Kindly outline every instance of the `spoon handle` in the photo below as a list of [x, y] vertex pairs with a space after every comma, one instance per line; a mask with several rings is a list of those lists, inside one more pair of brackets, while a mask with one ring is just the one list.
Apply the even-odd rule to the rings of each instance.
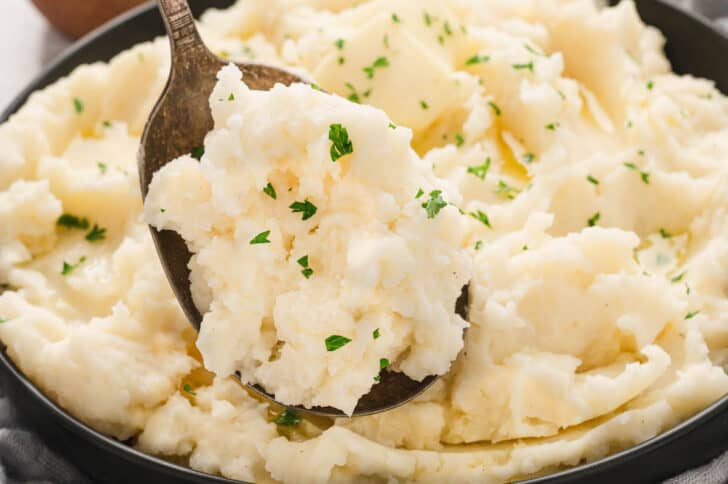
[[171, 45], [173, 61], [187, 55], [199, 53], [200, 50], [205, 51], [207, 50], [200, 36], [195, 24], [193, 16], [188, 4], [187, 0], [158, 0], [159, 9], [162, 15]]

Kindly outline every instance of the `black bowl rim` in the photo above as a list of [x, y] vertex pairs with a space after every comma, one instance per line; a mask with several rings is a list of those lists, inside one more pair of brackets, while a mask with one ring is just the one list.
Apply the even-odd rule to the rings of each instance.
[[[8, 356], [5, 346], [0, 341], [0, 362], [26, 390], [49, 410], [63, 426], [88, 441], [125, 459], [145, 467], [165, 472], [172, 477], [176, 476], [188, 478], [193, 477], [213, 483], [229, 484], [242, 482], [201, 472], [190, 468], [172, 463], [138, 450], [133, 447], [101, 433], [70, 414], [33, 384], [16, 366]], [[671, 428], [645, 441], [621, 451], [596, 460], [543, 476], [518, 482], [522, 484], [549, 484], [565, 478], [587, 477], [597, 474], [601, 470], [652, 452], [708, 423], [728, 410], [728, 393], [709, 406]], [[65, 65], [75, 54], [95, 43], [106, 33], [133, 22], [135, 18], [156, 8], [154, 0], [150, 0], [111, 20], [74, 43], [64, 51], [24, 88], [0, 115], [0, 123], [4, 123], [25, 104], [32, 93], [62, 78], [53, 75], [54, 71]], [[665, 0], [657, 0], [665, 6], [701, 25], [708, 30], [728, 41], [728, 36], [712, 22], [698, 14], [681, 8]]]

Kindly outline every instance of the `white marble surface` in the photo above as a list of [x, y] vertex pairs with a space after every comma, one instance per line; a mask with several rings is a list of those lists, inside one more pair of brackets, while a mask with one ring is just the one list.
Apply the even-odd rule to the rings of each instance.
[[57, 32], [47, 23], [42, 15], [37, 11], [29, 0], [0, 0], [2, 4], [0, 8], [4, 23], [0, 31], [0, 59], [2, 66], [0, 73], [0, 112], [27, 83], [31, 80], [55, 57], [66, 47], [70, 44], [69, 40]]

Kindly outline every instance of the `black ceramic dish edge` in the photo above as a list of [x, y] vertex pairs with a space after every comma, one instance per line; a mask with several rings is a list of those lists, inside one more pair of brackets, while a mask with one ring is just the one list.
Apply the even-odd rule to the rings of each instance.
[[[68, 414], [33, 385], [15, 366], [3, 350], [0, 354], [0, 374], [4, 388], [19, 407], [19, 412], [34, 416], [29, 423], [48, 439], [52, 448], [85, 470], [93, 469], [94, 478], [107, 482], [156, 482], [226, 483], [239, 482], [198, 472], [142, 453], [123, 443], [105, 436]], [[669, 430], [645, 442], [597, 461], [524, 482], [530, 484], [575, 483], [654, 482], [706, 461], [728, 447], [728, 395], [717, 402]], [[162, 22], [149, 2], [108, 23], [75, 43], [22, 91], [2, 114], [0, 122], [4, 122], [25, 103], [30, 95], [68, 74], [79, 64], [107, 60], [129, 46], [163, 34]], [[713, 79], [723, 92], [728, 92], [728, 69], [718, 70], [717, 60], [728, 51], [728, 38], [702, 18], [667, 4], [662, 0], [638, 0], [643, 17], [660, 16], [664, 22], [659, 28], [672, 34], [666, 50], [678, 72], [688, 72]], [[232, 4], [233, 0], [216, 0], [197, 2], [191, 4], [196, 15], [208, 8], [223, 8]], [[122, 37], [127, 46], [119, 47], [120, 41], [108, 41], [114, 37]], [[674, 59], [678, 51], [683, 51], [680, 59]], [[701, 50], [700, 44], [713, 47]]]

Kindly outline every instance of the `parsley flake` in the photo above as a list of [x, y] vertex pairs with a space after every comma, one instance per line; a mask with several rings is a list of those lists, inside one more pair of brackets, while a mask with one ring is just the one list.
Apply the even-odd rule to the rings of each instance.
[[301, 272], [303, 276], [307, 279], [308, 279], [313, 275], [314, 271], [309, 266], [309, 257], [310, 256], [306, 255], [297, 260], [297, 262], [303, 269]]
[[302, 220], [305, 221], [309, 219], [315, 215], [317, 211], [317, 207], [307, 199], [302, 202], [296, 201], [289, 206], [293, 213], [302, 213]]
[[385, 57], [378, 57], [371, 66], [365, 67], [364, 66], [363, 70], [366, 74], [368, 79], [373, 79], [375, 74], [376, 69], [378, 69], [390, 66], [388, 59]]
[[341, 50], [343, 49], [345, 44], [345, 40], [340, 38], [336, 40], [334, 44], [335, 45], [337, 49]]
[[284, 426], [295, 426], [299, 424], [301, 420], [300, 416], [295, 410], [291, 409], [286, 409], [278, 415], [274, 421], [277, 425]]
[[629, 162], [628, 163], [624, 163], [624, 166], [629, 169], [632, 170], [638, 170], [639, 168], [635, 163]]
[[498, 187], [495, 191], [495, 193], [512, 201], [520, 192], [520, 190], [516, 188], [511, 186], [504, 181], [499, 179]]
[[376, 383], [377, 381], [377, 383], [381, 381], [381, 377], [382, 376], [378, 375], [373, 378]]
[[596, 214], [591, 217], [588, 221], [588, 225], [589, 227], [593, 227], [596, 226], [599, 221], [601, 217], [601, 215], [598, 211]]
[[492, 101], [489, 101], [488, 104], [494, 112], [495, 112], [496, 116], [501, 116], [502, 113], [500, 108], [497, 104]]
[[663, 239], [668, 239], [672, 237], [672, 234], [665, 229], [664, 228], [660, 228], [659, 231], [660, 234]]
[[650, 183], [650, 175], [648, 172], [644, 172], [644, 171], [640, 173], [641, 181], [642, 179], [643, 183], [648, 184]]
[[332, 352], [337, 350], [346, 345], [352, 341], [351, 339], [343, 336], [337, 335], [332, 335], [327, 337], [325, 341], [325, 347], [328, 352]]
[[428, 27], [432, 25], [432, 18], [429, 13], [425, 12], [423, 12], [423, 18], [425, 23]]
[[263, 188], [263, 192], [271, 198], [275, 200], [277, 199], [277, 194], [275, 189], [271, 183], [270, 182]]
[[420, 103], [421, 108], [425, 110], [429, 109], [429, 105], [425, 100], [421, 100]]
[[73, 100], [73, 104], [75, 112], [80, 115], [84, 112], [85, 107], [84, 103], [80, 98], [76, 97]]
[[102, 174], [105, 174], [107, 172], [107, 168], [108, 168], [106, 164], [102, 162], [97, 162], [97, 166], [99, 170]]
[[391, 129], [396, 130], [397, 128], [397, 126], [391, 122], [390, 122], [388, 126]]
[[686, 272], [684, 272], [676, 276], [671, 279], [671, 283], [673, 283], [673, 284], [681, 282], [684, 278], [686, 274]]
[[535, 155], [532, 153], [525, 153], [523, 156], [523, 161], [527, 164], [532, 164], [535, 159]]
[[654, 81], [652, 80], [648, 80], [646, 86], [648, 90], [653, 90], [654, 86]]
[[457, 147], [461, 147], [464, 143], [465, 141], [463, 135], [459, 133], [456, 133], [455, 135], [456, 145]]
[[600, 182], [594, 177], [592, 175], [588, 175], [587, 178], [587, 180], [591, 183], [595, 185], [599, 185]]
[[381, 336], [379, 327], [378, 328], [374, 330], [372, 334], [373, 339], [377, 339]]
[[64, 261], [63, 264], [62, 268], [61, 275], [65, 276], [70, 274], [77, 268], [86, 261], [86, 257], [82, 256], [78, 261], [78, 262], [74, 264], [70, 264]]
[[686, 314], [685, 319], [686, 320], [692, 319], [700, 313], [700, 311], [694, 311]]
[[545, 55], [544, 53], [537, 50], [530, 45], [526, 43], [524, 46], [525, 49], [533, 54], [541, 57], [545, 57]]
[[440, 190], [435, 190], [430, 192], [429, 199], [421, 205], [426, 211], [428, 219], [432, 219], [438, 215], [440, 211], [448, 205], [446, 201], [441, 197], [442, 191]]
[[193, 158], [199, 161], [200, 161], [205, 152], [205, 147], [203, 146], [199, 146], [194, 148], [193, 148], [190, 154]]
[[490, 167], [491, 163], [491, 159], [489, 156], [482, 165], [471, 166], [467, 168], [467, 173], [472, 174], [479, 178], [483, 181], [485, 179]]
[[196, 392], [193, 391], [191, 385], [188, 383], [183, 386], [184, 393], [185, 392], [193, 396], [196, 396]]
[[[477, 210], [476, 212], [471, 212], [469, 215], [473, 218], [479, 221], [489, 228], [493, 228], [486, 213], [481, 210]], [[476, 250], [479, 250], [478, 244], [476, 242]], [[481, 241], [481, 245], [482, 247], [482, 243]]]
[[329, 139], [332, 143], [330, 151], [331, 159], [335, 162], [339, 159], [347, 154], [353, 153], [353, 146], [352, 142], [349, 138], [348, 132], [346, 128], [340, 124], [332, 124], [329, 129]]
[[419, 188], [415, 196], [416, 199], [419, 199], [425, 193], [422, 188]]
[[396, 13], [392, 13], [391, 18], [392, 22], [395, 23], [401, 23], [401, 19], [400, 18]]
[[548, 130], [555, 131], [560, 127], [560, 123], [556, 122], [554, 122], [546, 125], [545, 128]]
[[485, 55], [476, 54], [469, 58], [465, 61], [465, 65], [468, 66], [489, 62], [490, 58], [489, 56]]
[[57, 219], [56, 225], [71, 229], [78, 229], [85, 230], [89, 228], [89, 221], [85, 218], [81, 218], [71, 214], [63, 214]]
[[386, 358], [380, 358], [380, 369], [385, 369], [389, 367], [390, 363], [388, 359]]
[[104, 128], [108, 128], [112, 127], [112, 123], [110, 121], [106, 120], [105, 119], [102, 123], [102, 125]]
[[481, 250], [483, 246], [483, 241], [481, 240], [477, 240], [475, 244], [474, 249], [477, 251]]
[[234, 93], [230, 93], [229, 98], [228, 96], [228, 101], [234, 101], [235, 99]]
[[85, 238], [87, 241], [92, 243], [101, 241], [105, 239], [106, 235], [107, 229], [99, 227], [96, 223], [86, 235]]
[[271, 240], [267, 239], [270, 234], [270, 230], [267, 230], [257, 235], [252, 239], [249, 241], [250, 245], [269, 244]]
[[512, 67], [517, 70], [530, 70], [533, 74], [534, 70], [534, 63], [535, 62], [531, 61], [527, 63], [515, 64], [513, 64]]

